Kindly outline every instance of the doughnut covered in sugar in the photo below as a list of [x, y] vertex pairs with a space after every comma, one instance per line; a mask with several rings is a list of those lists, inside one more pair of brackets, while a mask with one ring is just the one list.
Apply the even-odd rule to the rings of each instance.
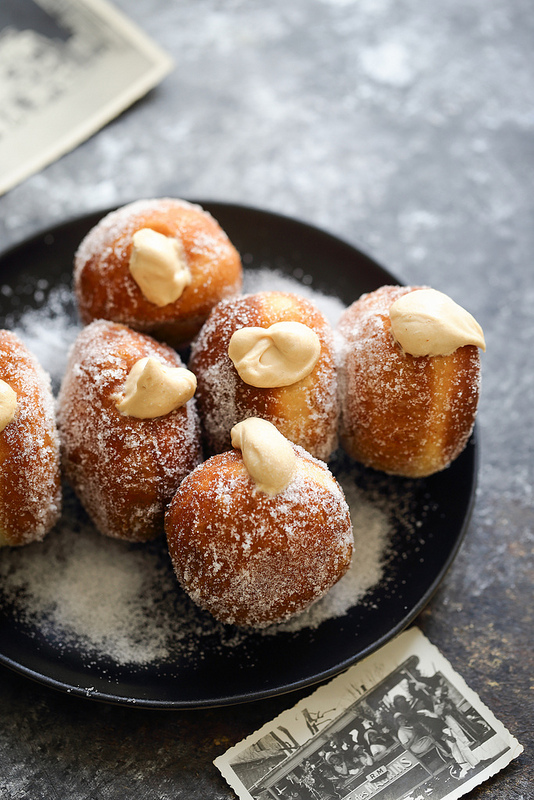
[[61, 507], [61, 484], [59, 454], [59, 441], [56, 428], [54, 402], [49, 377], [19, 338], [12, 332], [0, 330], [0, 377], [4, 402], [0, 401], [4, 412], [8, 411], [9, 400], [12, 400], [11, 411], [4, 416], [0, 436], [0, 545], [22, 545], [43, 539], [59, 518]]
[[140, 359], [153, 358], [167, 367], [184, 367], [174, 350], [146, 335], [133, 331], [125, 326], [101, 320], [92, 323], [82, 330], [72, 348], [58, 399], [58, 420], [60, 429], [64, 470], [76, 493], [97, 528], [106, 535], [130, 541], [143, 541], [157, 537], [163, 530], [164, 509], [180, 482], [200, 461], [199, 425], [194, 400], [189, 400], [185, 405], [157, 418], [143, 419], [123, 413], [117, 407], [117, 397], [122, 394], [129, 371]]
[[394, 302], [419, 287], [384, 286], [354, 302], [341, 316], [338, 329], [340, 334], [341, 444], [352, 457], [368, 466], [393, 474], [409, 477], [424, 477], [444, 469], [462, 452], [472, 432], [478, 403], [480, 378], [480, 360], [478, 347], [467, 344], [444, 356], [414, 356], [404, 351], [392, 334], [389, 311]]
[[[242, 268], [240, 256], [216, 220], [198, 205], [172, 198], [159, 198], [135, 201], [105, 216], [84, 238], [75, 254], [74, 273], [75, 291], [81, 318], [84, 323], [101, 318], [122, 323], [176, 346], [189, 342], [196, 334], [216, 303], [239, 292], [242, 284]], [[131, 273], [129, 267], [132, 254], [134, 234], [143, 229], [149, 229], [179, 242], [190, 279], [179, 298], [160, 306], [147, 298]]]
[[[233, 425], [246, 417], [257, 416], [270, 421], [291, 441], [305, 448], [315, 457], [326, 460], [337, 446], [338, 404], [333, 335], [330, 325], [322, 313], [308, 300], [292, 293], [274, 291], [243, 295], [221, 302], [212, 312], [192, 348], [190, 367], [198, 379], [197, 400], [207, 452], [213, 454], [230, 448], [230, 431]], [[297, 322], [307, 326], [319, 337], [320, 355], [311, 372], [305, 377], [290, 385], [268, 388], [252, 386], [242, 380], [227, 352], [234, 332], [250, 327], [268, 328], [274, 324], [287, 321]]]
[[300, 447], [295, 447], [297, 462], [294, 480], [281, 492], [273, 497], [257, 489], [245, 466], [240, 451], [232, 450], [212, 457], [201, 465], [182, 482], [167, 511], [165, 524], [170, 555], [179, 582], [194, 601], [222, 622], [245, 626], [262, 627], [284, 620], [304, 610], [334, 585], [349, 567], [353, 548], [353, 537], [349, 511], [341, 489], [324, 464], [314, 459]]

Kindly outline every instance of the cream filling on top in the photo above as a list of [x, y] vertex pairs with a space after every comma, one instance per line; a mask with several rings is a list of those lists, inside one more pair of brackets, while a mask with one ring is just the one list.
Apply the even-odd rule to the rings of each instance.
[[17, 395], [10, 385], [0, 379], [0, 431], [1, 433], [14, 418], [17, 407]]
[[163, 416], [184, 405], [192, 398], [196, 390], [197, 383], [196, 376], [186, 368], [165, 366], [155, 358], [149, 357], [138, 360], [131, 369], [125, 382], [123, 392], [113, 396], [117, 408], [122, 414], [142, 419], [152, 419]]
[[433, 289], [417, 289], [404, 295], [394, 302], [389, 310], [392, 334], [405, 352], [415, 356], [448, 356], [461, 346], [474, 345], [485, 351], [484, 335], [481, 327], [472, 315], [445, 294]]
[[234, 426], [231, 431], [231, 439], [233, 447], [241, 450], [244, 464], [248, 472], [259, 490], [271, 496], [279, 494], [291, 483], [295, 472], [297, 458], [292, 445], [278, 430], [272, 423], [257, 417], [252, 417], [244, 420]]
[[129, 264], [130, 273], [146, 299], [160, 308], [174, 302], [181, 297], [185, 289], [191, 282], [192, 278], [187, 262], [183, 245], [179, 238], [166, 236], [149, 228], [144, 228], [135, 232], [132, 238], [133, 244]]
[[249, 385], [260, 388], [271, 388], [291, 385], [301, 380], [311, 373], [321, 354], [321, 345], [318, 335], [309, 327], [301, 323], [293, 321], [277, 322], [267, 328], [255, 327], [246, 327], [235, 331], [230, 340], [228, 354], [242, 380]]

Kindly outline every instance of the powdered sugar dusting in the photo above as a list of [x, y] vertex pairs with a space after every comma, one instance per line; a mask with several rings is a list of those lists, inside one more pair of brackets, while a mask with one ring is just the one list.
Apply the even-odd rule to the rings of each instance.
[[20, 338], [10, 331], [0, 330], [0, 376], [15, 391], [17, 404], [14, 417], [2, 432], [2, 446], [0, 450], [0, 459], [2, 483], [0, 487], [0, 543], [23, 544], [43, 538], [58, 519], [61, 507], [59, 459], [59, 443], [55, 421], [54, 406], [49, 377], [31, 352], [27, 350]]
[[[224, 626], [196, 607], [180, 588], [173, 573], [164, 542], [160, 540], [146, 545], [119, 542], [97, 534], [70, 490], [66, 487], [64, 509], [60, 522], [44, 541], [21, 549], [5, 551], [0, 566], [0, 581], [4, 604], [10, 607], [14, 616], [31, 624], [42, 636], [59, 642], [62, 649], [86, 653], [88, 658], [109, 658], [116, 664], [141, 666], [156, 662], [173, 663], [182, 657], [201, 658], [203, 641], [216, 642], [221, 651], [244, 646], [250, 634], [246, 629]], [[316, 628], [326, 620], [342, 616], [352, 607], [366, 602], [366, 598], [382, 579], [393, 525], [388, 509], [355, 485], [354, 475], [348, 473], [339, 477], [349, 503], [355, 534], [355, 553], [350, 570], [338, 584], [306, 611], [288, 622], [262, 629], [261, 636], [289, 635], [308, 628]], [[72, 294], [65, 285], [49, 291], [45, 304], [37, 311], [29, 310], [17, 318], [16, 327], [43, 365], [51, 371], [56, 385], [62, 376], [70, 345], [79, 332], [79, 324], [73, 312]], [[299, 293], [311, 299], [333, 323], [344, 308], [336, 298], [323, 297], [298, 281], [266, 269], [249, 273], [247, 289], [258, 292], [262, 286]]]
[[327, 619], [343, 616], [351, 607], [362, 602], [369, 591], [380, 582], [383, 575], [385, 556], [390, 541], [391, 527], [388, 513], [373, 502], [354, 483], [354, 477], [349, 474], [337, 475], [349, 505], [354, 535], [354, 552], [350, 569], [327, 594], [300, 616], [290, 620], [274, 629], [270, 629], [271, 634], [279, 630], [296, 631], [304, 627], [316, 628]]
[[[213, 310], [192, 347], [190, 368], [198, 378], [197, 398], [207, 450], [211, 454], [223, 451], [230, 448], [230, 431], [234, 424], [251, 415], [263, 417], [273, 423], [290, 440], [303, 446], [318, 458], [325, 459], [331, 455], [337, 444], [338, 398], [333, 333], [327, 320], [314, 303], [294, 292], [276, 292], [272, 290], [243, 295], [223, 301]], [[272, 323], [286, 320], [298, 321], [309, 326], [318, 335], [321, 345], [321, 355], [307, 379], [288, 386], [260, 390], [241, 380], [228, 354], [231, 337], [236, 330], [246, 327], [267, 327]]]
[[102, 260], [102, 268], [105, 273], [109, 268], [106, 264], [105, 253], [110, 247], [109, 242], [118, 242], [116, 254], [118, 258], [125, 258], [126, 246], [136, 228], [137, 216], [148, 212], [161, 211], [166, 212], [169, 208], [180, 207], [204, 213], [209, 216], [201, 207], [183, 200], [171, 198], [155, 198], [151, 199], [137, 200], [107, 214], [90, 232], [81, 242], [75, 256], [76, 269], [94, 257], [99, 256]]
[[300, 447], [294, 447], [296, 462], [293, 478], [286, 488], [273, 496], [258, 491], [238, 452], [231, 451], [217, 456], [200, 466], [184, 480], [169, 508], [166, 523], [171, 557], [181, 584], [195, 601], [225, 622], [262, 627], [275, 621], [279, 622], [308, 607], [336, 583], [349, 567], [353, 542], [349, 510], [343, 494], [324, 463], [314, 459]]
[[66, 511], [55, 532], [44, 543], [16, 551], [0, 565], [0, 574], [7, 604], [13, 603], [15, 616], [38, 627], [44, 638], [54, 635], [60, 639], [64, 650], [73, 648], [111, 658], [117, 664], [143, 664], [166, 658], [172, 645], [179, 637], [171, 601], [165, 606], [165, 597], [169, 598], [176, 593], [175, 582], [166, 564], [154, 550], [126, 545], [120, 542], [103, 538], [86, 519], [73, 496], [68, 492]]
[[298, 294], [312, 302], [324, 315], [332, 327], [335, 327], [345, 307], [341, 300], [337, 297], [316, 291], [306, 279], [311, 278], [303, 273], [301, 269], [295, 269], [295, 277], [290, 276], [285, 273], [266, 267], [254, 270], [245, 270], [243, 284], [243, 291], [252, 294], [264, 291], [269, 291], [274, 288], [278, 291]]
[[[250, 633], [245, 629], [223, 626], [207, 613], [200, 611], [178, 586], [162, 541], [146, 546], [133, 545], [102, 537], [84, 517], [75, 498], [67, 490], [65, 502], [66, 508], [59, 525], [43, 542], [7, 553], [0, 563], [0, 579], [4, 600], [17, 618], [38, 628], [43, 637], [58, 640], [64, 650], [83, 651], [90, 657], [105, 657], [120, 665], [144, 665], [200, 656], [204, 642], [218, 640], [221, 651], [245, 645]], [[264, 628], [260, 634], [270, 636], [317, 627], [326, 620], [342, 616], [353, 606], [364, 601], [365, 595], [380, 581], [390, 534], [390, 522], [387, 514], [349, 483], [343, 482], [348, 495], [355, 532], [355, 556], [350, 569], [338, 584], [306, 611], [285, 623]]]
[[90, 324], [81, 332], [73, 346], [57, 402], [64, 471], [99, 530], [111, 536], [138, 541], [154, 538], [160, 530], [166, 504], [172, 497], [183, 478], [200, 460], [199, 426], [194, 399], [162, 417], [146, 420], [119, 413], [112, 397], [122, 390], [130, 368], [140, 358], [151, 357], [168, 367], [182, 367], [182, 361], [172, 349], [124, 326], [100, 320]]
[[[53, 388], [57, 389], [65, 371], [69, 349], [81, 329], [75, 312], [73, 296], [70, 288], [65, 285], [61, 284], [50, 290], [43, 305], [37, 309], [28, 308], [16, 323], [12, 322], [9, 327], [15, 329], [22, 340], [51, 378]], [[43, 290], [38, 288], [35, 293], [40, 294]]]
[[444, 469], [462, 452], [473, 429], [479, 393], [480, 367], [478, 351], [474, 346], [461, 347], [446, 357], [413, 357], [403, 352], [392, 337], [389, 310], [393, 302], [418, 287], [382, 286], [374, 292], [364, 295], [343, 313], [338, 328], [338, 374], [341, 390], [341, 413], [340, 436], [345, 449], [356, 459], [369, 466], [395, 474], [419, 477]]
[[[239, 291], [242, 283], [242, 266], [240, 257], [227, 235], [210, 213], [198, 206], [178, 199], [166, 198], [154, 198], [135, 201], [107, 214], [89, 231], [79, 245], [74, 258], [74, 285], [80, 316], [84, 322], [103, 318], [126, 324], [137, 330], [150, 333], [169, 342], [180, 344], [187, 342], [196, 334], [211, 309], [218, 301]], [[149, 301], [129, 271], [133, 234], [146, 226], [165, 236], [178, 239], [181, 243], [190, 276], [190, 282], [181, 295], [170, 303], [157, 305]]]

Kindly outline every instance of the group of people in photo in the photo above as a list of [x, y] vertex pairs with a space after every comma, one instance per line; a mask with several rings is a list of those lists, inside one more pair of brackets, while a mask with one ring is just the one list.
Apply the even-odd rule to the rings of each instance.
[[349, 794], [357, 779], [373, 773], [378, 767], [399, 752], [399, 745], [427, 769], [430, 776], [447, 770], [452, 779], [459, 780], [483, 763], [475, 750], [491, 728], [468, 705], [453, 701], [447, 681], [439, 674], [424, 679], [413, 669], [410, 674], [403, 674], [398, 682], [389, 690], [358, 705], [357, 712], [346, 726], [338, 731], [311, 756], [303, 761], [287, 777], [287, 797], [302, 800], [336, 800]]

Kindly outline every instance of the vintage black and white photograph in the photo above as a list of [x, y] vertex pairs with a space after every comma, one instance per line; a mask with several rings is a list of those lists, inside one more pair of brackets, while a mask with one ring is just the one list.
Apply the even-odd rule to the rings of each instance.
[[424, 636], [413, 627], [380, 652], [338, 677], [220, 758], [215, 763], [241, 799], [268, 800], [363, 800], [370, 797], [385, 800], [437, 800], [458, 798], [501, 768], [521, 752], [521, 748]]
[[65, 153], [95, 132], [157, 84], [171, 69], [171, 59], [140, 30], [114, 8], [101, 0], [1, 0], [0, 14], [0, 194]]

